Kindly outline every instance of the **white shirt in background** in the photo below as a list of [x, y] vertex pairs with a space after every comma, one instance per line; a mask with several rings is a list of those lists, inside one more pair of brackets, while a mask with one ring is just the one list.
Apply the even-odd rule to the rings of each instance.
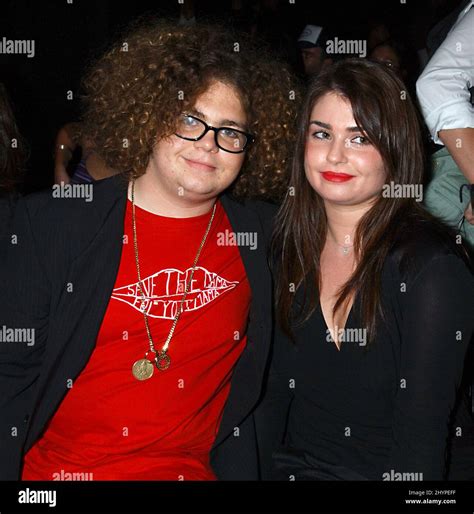
[[443, 145], [438, 136], [438, 131], [446, 129], [474, 128], [474, 108], [471, 103], [469, 88], [474, 87], [474, 15], [473, 0], [461, 13], [445, 39], [431, 58], [416, 84], [418, 99], [428, 128], [435, 143]]

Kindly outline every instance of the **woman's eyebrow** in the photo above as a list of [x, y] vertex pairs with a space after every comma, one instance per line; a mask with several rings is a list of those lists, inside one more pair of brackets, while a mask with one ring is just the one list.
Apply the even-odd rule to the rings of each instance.
[[[332, 126], [330, 124], [317, 120], [311, 120], [309, 125], [314, 124], [315, 124], [323, 128], [325, 128], [329, 130], [332, 130]], [[362, 132], [360, 128], [356, 126], [350, 126], [352, 127], [347, 127], [346, 130], [348, 132]]]
[[323, 128], [325, 128], [331, 130], [332, 128], [330, 124], [322, 122], [323, 121], [315, 120], [311, 120], [310, 122], [310, 126], [311, 124], [315, 124]]

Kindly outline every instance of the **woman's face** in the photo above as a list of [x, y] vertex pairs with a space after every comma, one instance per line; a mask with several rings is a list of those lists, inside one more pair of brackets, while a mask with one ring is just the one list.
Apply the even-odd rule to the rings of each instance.
[[386, 177], [383, 161], [379, 151], [370, 143], [365, 135], [357, 126], [354, 120], [351, 105], [345, 98], [333, 93], [328, 93], [319, 99], [315, 104], [311, 112], [305, 148], [304, 168], [307, 179], [313, 188], [323, 199], [326, 204], [361, 206], [365, 204], [369, 207], [381, 193]]

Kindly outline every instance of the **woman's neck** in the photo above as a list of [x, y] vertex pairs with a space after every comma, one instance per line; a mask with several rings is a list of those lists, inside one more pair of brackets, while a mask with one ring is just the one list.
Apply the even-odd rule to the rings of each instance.
[[327, 221], [327, 236], [339, 245], [350, 246], [354, 244], [355, 233], [360, 220], [368, 210], [367, 206], [354, 206], [327, 204], [325, 205]]

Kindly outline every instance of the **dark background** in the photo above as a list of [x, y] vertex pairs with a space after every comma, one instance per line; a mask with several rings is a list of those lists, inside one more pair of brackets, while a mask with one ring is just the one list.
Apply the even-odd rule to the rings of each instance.
[[[29, 191], [50, 185], [53, 181], [53, 165], [52, 154], [56, 132], [66, 122], [77, 120], [80, 113], [80, 81], [85, 65], [102, 52], [133, 19], [146, 13], [178, 20], [181, 6], [177, 0], [135, 0], [120, 2], [109, 0], [48, 0], [2, 0], [0, 7], [0, 39], [35, 39], [35, 58], [29, 58], [25, 55], [0, 55], [0, 81], [6, 85], [12, 99], [19, 127], [30, 147], [25, 189]], [[393, 37], [404, 44], [409, 87], [413, 85], [419, 72], [417, 51], [425, 46], [428, 30], [459, 4], [460, 0], [390, 0], [379, 1], [295, 0], [241, 0], [242, 8], [239, 15], [231, 9], [236, 0], [194, 0], [196, 19], [216, 20], [228, 25], [234, 25], [268, 40], [271, 46], [298, 71], [296, 40], [306, 24], [310, 23], [327, 27], [333, 35], [341, 39], [366, 39], [370, 26], [378, 21], [385, 22]], [[74, 92], [74, 100], [67, 100], [66, 94], [69, 89]]]

